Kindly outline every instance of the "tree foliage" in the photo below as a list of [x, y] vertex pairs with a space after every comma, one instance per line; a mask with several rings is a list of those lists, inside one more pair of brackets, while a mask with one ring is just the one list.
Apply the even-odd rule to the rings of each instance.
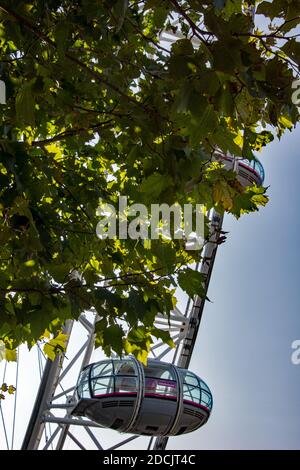
[[[235, 174], [210, 161], [216, 149], [249, 159], [273, 138], [294, 126], [299, 117], [297, 108], [292, 102], [293, 85], [300, 61], [300, 46], [294, 31], [300, 20], [300, 6], [297, 0], [281, 0], [256, 2], [258, 17], [265, 30], [254, 25], [246, 3], [240, 0], [154, 0], [138, 1], [116, 0], [59, 0], [0, 1], [0, 46], [1, 78], [6, 83], [7, 103], [1, 106], [0, 127], [0, 212], [1, 219], [0, 294], [0, 337], [9, 350], [26, 341], [31, 346], [47, 331], [55, 334], [69, 317], [77, 319], [82, 311], [93, 308], [98, 312], [97, 341], [106, 351], [131, 352], [143, 360], [154, 336], [170, 342], [168, 337], [152, 325], [157, 311], [167, 314], [174, 306], [174, 281], [193, 296], [202, 280], [187, 266], [199, 257], [199, 252], [185, 251], [182, 240], [153, 240], [150, 245], [140, 240], [99, 240], [95, 233], [99, 200], [115, 205], [119, 195], [126, 195], [130, 203], [139, 202], [149, 207], [153, 203], [197, 203], [239, 216], [243, 212], [253, 211], [266, 202], [265, 189], [253, 187], [244, 189], [238, 184]], [[159, 39], [163, 30], [174, 33], [178, 38], [172, 45]]]

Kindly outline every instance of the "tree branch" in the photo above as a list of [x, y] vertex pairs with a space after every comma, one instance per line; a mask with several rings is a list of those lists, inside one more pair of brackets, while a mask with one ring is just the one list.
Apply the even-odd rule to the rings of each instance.
[[30, 144], [35, 147], [39, 146], [43, 146], [51, 143], [63, 140], [68, 137], [71, 137], [86, 132], [90, 130], [98, 131], [99, 129], [104, 128], [109, 124], [114, 121], [114, 119], [110, 119], [106, 121], [105, 121], [93, 126], [85, 128], [71, 129], [58, 134], [55, 136], [39, 141], [34, 141]]
[[295, 17], [289, 20], [286, 20], [279, 28], [274, 31], [274, 34], [277, 34], [285, 25], [298, 19], [300, 19], [300, 16], [296, 16], [298, 17]]
[[195, 24], [185, 11], [176, 0], [170, 0], [170, 1], [174, 6], [176, 10], [182, 17], [186, 19], [186, 20], [189, 24], [194, 34], [201, 42], [205, 44], [206, 47], [208, 47], [206, 40], [202, 37], [203, 33], [205, 35], [212, 35], [212, 33], [202, 30]]
[[[122, 91], [121, 89], [107, 80], [99, 73], [91, 67], [87, 65], [76, 57], [71, 54], [67, 52], [64, 55], [68, 60], [74, 63], [84, 70], [89, 74], [95, 79], [106, 86], [111, 89], [137, 106], [143, 106], [136, 99]], [[49, 44], [52, 48], [57, 49], [56, 43], [45, 34], [43, 33], [28, 20], [17, 13], [9, 7], [0, 4], [0, 8], [8, 15], [12, 17], [33, 33], [40, 39]]]

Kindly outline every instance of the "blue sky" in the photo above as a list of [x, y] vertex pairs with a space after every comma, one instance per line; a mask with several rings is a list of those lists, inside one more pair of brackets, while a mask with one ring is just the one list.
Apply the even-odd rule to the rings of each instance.
[[214, 410], [209, 422], [195, 433], [170, 440], [168, 448], [221, 449], [300, 449], [300, 367], [291, 363], [291, 342], [300, 338], [300, 235], [299, 209], [300, 197], [299, 189], [300, 167], [300, 128], [291, 133], [287, 133], [280, 141], [276, 140], [259, 155], [266, 172], [265, 185], [269, 186], [270, 203], [258, 213], [243, 216], [239, 221], [227, 216], [223, 227], [230, 232], [226, 243], [220, 246], [210, 286], [209, 298], [214, 302], [206, 305], [202, 323], [190, 368], [200, 375], [210, 386], [214, 396]]

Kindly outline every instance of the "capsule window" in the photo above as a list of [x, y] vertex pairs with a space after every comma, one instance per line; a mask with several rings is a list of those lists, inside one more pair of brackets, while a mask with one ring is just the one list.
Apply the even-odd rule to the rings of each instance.
[[113, 377], [98, 377], [97, 379], [93, 379], [91, 382], [93, 394], [95, 396], [99, 396], [113, 393], [114, 391], [114, 382]]
[[83, 382], [87, 380], [88, 380], [89, 370], [90, 372], [90, 367], [86, 367], [81, 373], [80, 375], [79, 382]]
[[207, 391], [210, 395], [210, 390], [209, 388], [204, 381], [200, 379], [200, 383], [201, 389]]
[[211, 396], [203, 390], [201, 392], [201, 403], [206, 406], [209, 407], [211, 406]]
[[177, 384], [172, 367], [164, 365], [152, 363], [150, 364], [145, 368], [145, 394], [149, 396], [150, 395], [156, 395], [168, 397], [177, 397]]
[[106, 362], [99, 363], [93, 366], [91, 375], [92, 379], [93, 377], [104, 376], [113, 375], [113, 366], [111, 361], [104, 361]]
[[90, 394], [89, 383], [87, 382], [82, 382], [78, 385], [77, 390], [78, 396], [81, 398], [90, 398]]
[[199, 387], [199, 381], [197, 377], [193, 374], [189, 372], [186, 372], [184, 378], [184, 383], [192, 386]]
[[118, 375], [137, 375], [137, 372], [134, 364], [133, 361], [129, 360], [122, 360], [124, 361], [115, 360], [114, 363], [115, 374]]
[[148, 366], [144, 368], [145, 377], [158, 378], [165, 380], [169, 380], [173, 381], [176, 380], [172, 367], [167, 365], [156, 364], [152, 362]]
[[201, 391], [199, 387], [198, 386], [196, 387], [192, 385], [190, 385], [184, 384], [183, 389], [183, 398], [190, 401], [197, 403], [200, 403], [201, 401]]
[[145, 393], [146, 395], [150, 395], [152, 394], [164, 396], [175, 397], [177, 396], [177, 385], [176, 381], [172, 380], [159, 379], [147, 377], [145, 379]]
[[137, 393], [137, 388], [138, 390], [137, 383], [137, 379], [136, 377], [124, 376], [116, 376], [115, 379], [115, 392], [120, 393]]

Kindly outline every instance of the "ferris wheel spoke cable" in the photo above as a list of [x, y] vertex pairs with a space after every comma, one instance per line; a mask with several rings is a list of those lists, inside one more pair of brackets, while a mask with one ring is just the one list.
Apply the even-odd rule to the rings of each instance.
[[[55, 438], [60, 430], [61, 429], [60, 426], [57, 426], [53, 433], [51, 435], [49, 439], [46, 443], [44, 447], [43, 446], [43, 450], [47, 450], [50, 446], [50, 444], [53, 451], [53, 442]], [[50, 423], [49, 424], [50, 426]]]
[[20, 358], [19, 351], [19, 347], [17, 350], [17, 357], [16, 376], [15, 383], [16, 383], [15, 387], [16, 387], [14, 399], [14, 405], [13, 418], [12, 437], [11, 446], [11, 450], [13, 450], [14, 442], [15, 430], [16, 418], [16, 414], [18, 389], [19, 369]]
[[[64, 388], [59, 381], [58, 386], [61, 388], [62, 392], [59, 396], [59, 397], [64, 395], [70, 391], [71, 390], [75, 388], [76, 387], [69, 388], [71, 389], [65, 390]], [[45, 360], [46, 361], [48, 360], [45, 355], [43, 351], [41, 349], [39, 344], [37, 342], [37, 346], [41, 354]], [[58, 396], [55, 397], [58, 398]]]
[[4, 369], [2, 382], [4, 383], [5, 381], [6, 374], [7, 364], [7, 360], [5, 363]]
[[[42, 379], [42, 375], [44, 370], [42, 358], [42, 352], [40, 348], [37, 348], [38, 364], [39, 370], [40, 380]], [[48, 434], [50, 435], [51, 437], [51, 432], [52, 432], [50, 423], [47, 423], [44, 430], [45, 442], [47, 443], [49, 439]], [[48, 433], [47, 432], [47, 427], [48, 429]], [[53, 445], [52, 448], [53, 450]]]
[[125, 441], [120, 442], [117, 444], [105, 450], [114, 450], [134, 440], [139, 438], [141, 436], [135, 436], [137, 435], [130, 437], [129, 438], [124, 440]]
[[[9, 449], [8, 435], [7, 433], [6, 426], [5, 422], [2, 408], [2, 404], [0, 400], [0, 409], [2, 422], [3, 430], [5, 438], [7, 449], [8, 451]], [[6, 372], [7, 366], [7, 362], [5, 362], [3, 376], [2, 383], [5, 383]]]
[[9, 445], [7, 432], [4, 418], [3, 413], [2, 406], [0, 402], [0, 409], [2, 424], [5, 438], [7, 450], [9, 450]]

